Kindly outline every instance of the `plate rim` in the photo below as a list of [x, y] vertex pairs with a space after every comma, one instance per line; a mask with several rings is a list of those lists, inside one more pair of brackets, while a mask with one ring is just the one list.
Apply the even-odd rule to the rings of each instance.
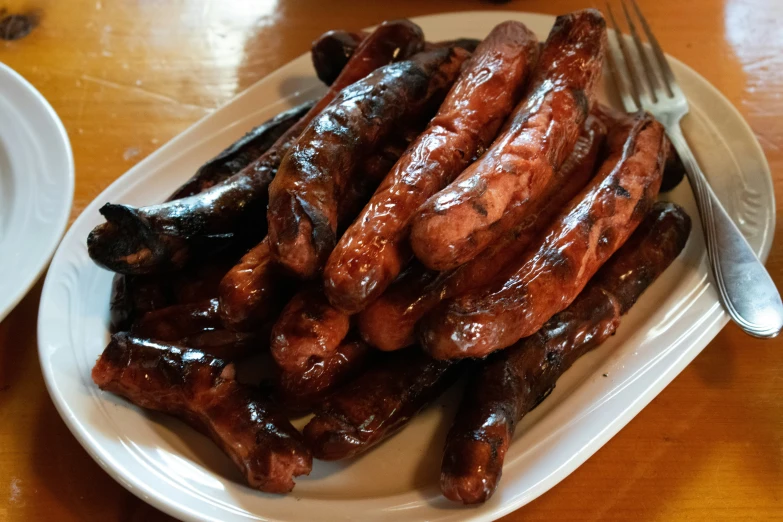
[[[100, 450], [88, 442], [91, 437], [75, 416], [68, 415], [67, 405], [62, 397], [55, 394], [43, 358], [40, 360], [48, 392], [69, 429], [79, 442], [109, 475], [138, 497], [172, 516], [183, 517], [187, 520], [217, 520], [204, 513], [191, 512], [187, 506], [175, 504], [164, 494], [147, 487], [138, 477], [133, 477], [136, 481], [130, 480], [114, 466], [110, 465], [111, 456], [105, 459]], [[701, 351], [703, 347], [682, 358], [681, 364], [670, 366], [667, 372], [660, 375], [657, 382], [660, 386], [634, 413], [612, 421], [602, 433], [607, 435], [602, 443], [592, 446], [592, 451], [581, 452], [572, 459], [573, 465], [563, 472], [550, 474], [546, 485], [539, 484], [532, 495], [523, 496], [515, 501], [502, 504], [492, 509], [472, 510], [468, 508], [458, 510], [461, 520], [491, 520], [509, 513], [530, 502], [561, 481], [599, 449], [632, 419]], [[772, 223], [776, 220], [775, 196], [768, 160], [751, 127], [739, 111], [723, 93], [692, 68], [671, 55], [667, 55], [702, 81], [702, 86], [706, 86], [733, 114], [743, 125], [742, 131], [753, 137], [752, 143], [758, 158], [762, 159], [766, 175], [760, 177], [768, 189], [772, 203], [770, 210]], [[438, 13], [410, 18], [417, 22], [446, 15], [488, 15], [517, 18], [521, 16], [543, 17], [552, 20], [557, 15], [519, 11], [470, 10]], [[221, 111], [217, 110], [199, 119], [171, 140], [115, 180], [94, 199], [99, 199], [120, 181], [133, 175], [137, 168], [144, 166], [158, 152]], [[712, 319], [709, 327], [701, 337], [709, 337], [703, 344], [708, 344], [730, 319], [719, 308], [705, 312], [704, 316]], [[278, 73], [293, 62], [309, 54], [304, 53], [271, 72], [229, 100], [224, 107], [233, 103], [244, 96], [258, 83]], [[765, 262], [774, 241], [774, 227], [772, 227], [768, 240], [761, 245], [760, 256]], [[39, 312], [38, 333], [39, 355], [44, 351], [41, 316]], [[75, 229], [74, 225], [86, 214], [83, 209], [66, 234], [63, 243]], [[42, 306], [51, 280], [48, 276], [40, 299]], [[255, 513], [259, 520], [277, 520]], [[59, 247], [54, 258], [60, 253]], [[85, 208], [92, 206], [93, 200]]]
[[71, 144], [67, 131], [59, 116], [46, 98], [26, 78], [6, 64], [0, 61], [0, 84], [3, 80], [4, 75], [10, 82], [15, 82], [25, 90], [40, 106], [53, 124], [58, 136], [58, 144], [62, 145], [66, 156], [64, 193], [67, 200], [62, 212], [58, 215], [53, 223], [55, 232], [48, 239], [44, 249], [46, 254], [36, 261], [40, 266], [33, 271], [28, 280], [18, 286], [16, 291], [12, 293], [13, 297], [4, 304], [0, 303], [0, 322], [6, 319], [47, 270], [49, 264], [57, 250], [68, 226], [73, 205], [75, 190], [75, 163]]

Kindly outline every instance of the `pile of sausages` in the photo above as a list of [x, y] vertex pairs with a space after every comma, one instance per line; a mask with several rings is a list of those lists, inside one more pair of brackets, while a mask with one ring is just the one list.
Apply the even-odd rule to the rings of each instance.
[[[516, 423], [550, 393], [560, 375], [579, 357], [614, 333], [622, 316], [683, 249], [690, 231], [690, 218], [676, 204], [656, 202], [661, 186], [675, 186], [683, 174], [660, 125], [648, 114], [619, 114], [595, 101], [606, 42], [605, 23], [599, 11], [585, 10], [560, 16], [543, 44], [521, 22], [503, 22], [482, 40], [426, 41], [420, 28], [408, 20], [386, 21], [371, 33], [327, 32], [312, 45], [316, 75], [329, 86], [322, 98], [283, 113], [256, 128], [205, 165], [162, 204], [139, 208], [109, 202], [100, 210], [106, 220], [87, 237], [91, 259], [116, 273], [111, 298], [111, 341], [93, 369], [94, 383], [141, 406], [175, 415], [211, 437], [241, 469], [249, 485], [266, 492], [283, 493], [293, 489], [294, 477], [310, 473], [313, 457], [327, 461], [355, 457], [393, 434], [461, 377], [469, 381], [445, 447], [440, 484], [445, 497], [468, 504], [486, 501], [496, 489]], [[270, 352], [272, 377], [263, 383], [237, 381], [237, 369], [248, 357]], [[314, 413], [301, 434], [288, 417]]]

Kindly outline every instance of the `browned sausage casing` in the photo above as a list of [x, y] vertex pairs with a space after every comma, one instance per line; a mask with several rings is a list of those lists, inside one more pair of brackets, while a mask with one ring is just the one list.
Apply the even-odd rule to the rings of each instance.
[[282, 371], [278, 379], [277, 388], [277, 397], [286, 410], [296, 414], [305, 413], [311, 410], [313, 406], [323, 401], [327, 394], [356, 375], [364, 367], [369, 355], [369, 347], [361, 341], [345, 341], [332, 352], [325, 357], [312, 360], [304, 371]]
[[[355, 33], [342, 30], [332, 30], [325, 33], [313, 42], [311, 49], [311, 55], [314, 68], [319, 79], [327, 85], [331, 85], [359, 45], [369, 35], [362, 31]], [[479, 44], [480, 40], [468, 38], [461, 38], [453, 40], [434, 42], [425, 42], [423, 51], [441, 47], [460, 47], [470, 52], [474, 51]]]
[[286, 493], [294, 487], [294, 476], [309, 474], [312, 467], [312, 457], [301, 436], [288, 420], [274, 405], [259, 397], [257, 391], [236, 382], [234, 366], [202, 352], [133, 337], [126, 334], [115, 334], [92, 370], [92, 379], [100, 388], [122, 396], [141, 407], [164, 412], [178, 417], [211, 438], [238, 466], [250, 486], [269, 493]]
[[318, 78], [327, 85], [331, 85], [337, 78], [358, 46], [369, 35], [363, 31], [355, 33], [341, 30], [329, 30], [312, 43], [311, 50], [312, 63]]
[[427, 128], [414, 142], [395, 165], [359, 216], [347, 230], [330, 256], [324, 272], [325, 291], [331, 303], [348, 313], [356, 313], [380, 295], [397, 276], [411, 255], [406, 244], [410, 220], [420, 205], [451, 181], [487, 147], [519, 99], [530, 71], [538, 56], [538, 42], [534, 34], [521, 23], [509, 21], [498, 25], [478, 47]]
[[648, 286], [664, 271], [683, 249], [690, 231], [690, 219], [682, 209], [673, 203], [657, 203], [629, 241], [613, 256], [569, 307], [552, 318], [534, 335], [491, 357], [471, 379], [447, 439], [441, 474], [441, 489], [447, 498], [469, 504], [484, 502], [493, 494], [500, 479], [504, 458], [512, 439], [517, 422], [545, 398], [554, 387], [557, 380], [580, 356], [599, 345], [614, 333], [620, 321], [620, 315], [626, 313]]
[[504, 232], [496, 226], [506, 213], [514, 216], [510, 223], [522, 221], [532, 204], [541, 197], [556, 171], [571, 153], [594, 98], [594, 87], [600, 75], [606, 36], [604, 19], [597, 10], [585, 10], [558, 17], [545, 45], [528, 94], [500, 135], [485, 154], [469, 167], [447, 187], [427, 201], [419, 210], [412, 222], [410, 241], [415, 255], [428, 267], [435, 270], [452, 269], [472, 258]]
[[[282, 307], [282, 303], [290, 294], [290, 283], [281, 269], [272, 259], [267, 237], [257, 246], [249, 251], [224, 277], [220, 287], [220, 312], [224, 323], [228, 328], [238, 331], [255, 330], [259, 322], [274, 314]], [[362, 175], [355, 177], [339, 208], [339, 224], [345, 227], [345, 222], [352, 219], [374, 190], [377, 185], [402, 153], [409, 138], [406, 132], [393, 137], [382, 147], [380, 153], [366, 160]]]
[[282, 162], [277, 175], [269, 187], [268, 231], [274, 257], [292, 273], [303, 279], [313, 278], [319, 273], [336, 242], [338, 211], [348, 181], [358, 165], [398, 126], [418, 116], [435, 100], [440, 101], [456, 78], [468, 53], [462, 49], [446, 48], [420, 53], [409, 60], [385, 66], [343, 90], [332, 103], [319, 114], [302, 133]]
[[252, 331], [258, 329], [260, 324], [282, 308], [282, 296], [289, 284], [282, 272], [272, 259], [268, 238], [265, 238], [260, 244], [250, 250], [221, 280], [219, 290], [219, 311], [223, 324], [228, 328], [235, 331]]
[[339, 460], [360, 454], [397, 432], [415, 415], [447, 389], [457, 376], [457, 366], [447, 361], [435, 361], [416, 348], [378, 357], [374, 366], [327, 397], [316, 409], [316, 415], [306, 426], [303, 432], [306, 441], [316, 458], [324, 460]]
[[346, 336], [350, 327], [350, 318], [330, 305], [320, 288], [308, 288], [295, 295], [283, 310], [272, 329], [271, 346], [271, 353], [280, 367], [289, 372], [303, 372], [315, 361], [326, 358], [334, 352]]
[[181, 305], [175, 305], [148, 312], [132, 327], [131, 331], [135, 336], [167, 342], [171, 342], [209, 330], [223, 328], [218, 313], [218, 299], [212, 299], [206, 301]]
[[415, 343], [414, 328], [417, 322], [443, 300], [483, 287], [499, 276], [509, 264], [520, 257], [537, 234], [550, 223], [566, 203], [582, 190], [594, 173], [596, 160], [604, 142], [606, 130], [603, 122], [597, 118], [589, 116], [571, 155], [558, 171], [545, 196], [536, 203], [530, 213], [530, 218], [520, 223], [471, 260], [453, 270], [439, 274], [414, 263], [415, 267], [402, 276], [380, 297], [359, 314], [357, 323], [363, 338], [370, 344], [384, 351], [396, 350]]
[[423, 36], [420, 28], [406, 19], [383, 23], [363, 41], [327, 93], [294, 125], [290, 128], [261, 156], [231, 177], [200, 194], [158, 205], [140, 208], [117, 204], [107, 204], [99, 210], [108, 222], [93, 229], [88, 238], [88, 248], [91, 258], [99, 265], [120, 273], [160, 273], [180, 268], [191, 259], [231, 244], [239, 238], [251, 236], [259, 240], [263, 237], [268, 189], [282, 159], [303, 130], [335, 97], [343, 88], [354, 83], [376, 69], [396, 59], [403, 59], [421, 50], [423, 46]]
[[258, 352], [263, 348], [268, 348], [268, 341], [270, 326], [266, 324], [258, 327], [258, 331], [249, 333], [238, 333], [224, 329], [218, 311], [218, 299], [214, 298], [206, 301], [171, 306], [148, 312], [131, 327], [131, 334], [136, 337], [172, 343], [189, 348], [196, 349], [228, 361]]
[[498, 280], [484, 288], [445, 302], [421, 321], [420, 338], [425, 349], [436, 358], [482, 357], [493, 351], [504, 348], [536, 331], [553, 315], [567, 307], [597, 270], [627, 239], [652, 205], [658, 193], [665, 156], [663, 127], [647, 113], [640, 113], [633, 119], [630, 129], [625, 126], [616, 127], [609, 138], [610, 155], [603, 163], [596, 178], [572, 201], [521, 260], [511, 277]]
[[180, 199], [198, 194], [225, 180], [240, 171], [265, 152], [286, 132], [302, 118], [314, 105], [315, 101], [309, 101], [281, 113], [268, 121], [254, 128], [242, 137], [205, 164], [186, 182], [177, 189], [166, 201]]

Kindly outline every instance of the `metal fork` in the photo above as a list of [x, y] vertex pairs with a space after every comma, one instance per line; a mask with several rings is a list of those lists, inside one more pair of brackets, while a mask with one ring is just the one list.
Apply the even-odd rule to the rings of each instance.
[[[783, 302], [770, 276], [713, 192], [682, 133], [680, 121], [689, 111], [688, 103], [676, 80], [665, 56], [635, 0], [629, 0], [650, 45], [650, 50], [642, 43], [625, 0], [620, 0], [634, 45], [630, 47], [620, 31], [610, 6], [607, 3], [607, 13], [615, 34], [609, 36], [608, 64], [626, 111], [635, 112], [642, 109], [651, 113], [664, 126], [668, 136], [683, 162], [696, 200], [705, 236], [709, 260], [722, 303], [733, 320], [748, 334], [758, 337], [775, 337], [783, 327]], [[633, 55], [634, 47], [638, 61]]]

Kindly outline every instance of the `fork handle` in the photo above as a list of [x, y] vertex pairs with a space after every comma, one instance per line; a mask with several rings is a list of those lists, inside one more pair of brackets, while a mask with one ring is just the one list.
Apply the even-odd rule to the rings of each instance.
[[678, 123], [666, 127], [667, 134], [682, 160], [696, 200], [705, 237], [709, 260], [722, 303], [733, 320], [747, 333], [756, 337], [769, 338], [777, 336], [783, 327], [783, 306], [779, 292], [767, 271], [716, 196], [706, 179], [683, 135]]

